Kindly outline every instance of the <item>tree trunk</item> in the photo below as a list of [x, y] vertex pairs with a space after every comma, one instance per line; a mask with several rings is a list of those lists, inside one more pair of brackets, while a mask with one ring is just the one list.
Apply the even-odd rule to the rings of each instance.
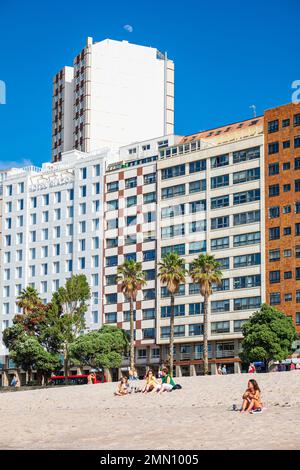
[[175, 296], [172, 292], [171, 297], [171, 306], [170, 325], [170, 343], [169, 347], [170, 347], [169, 355], [169, 359], [170, 375], [173, 376], [174, 355], [174, 350], [173, 352], [174, 346], [174, 331], [175, 311], [174, 307], [175, 305]]
[[69, 362], [68, 349], [66, 343], [64, 346], [64, 371], [65, 381], [65, 385], [68, 385], [69, 381], [68, 382], [69, 368]]
[[134, 299], [130, 298], [130, 368], [133, 372], [135, 369], [135, 357], [134, 338], [134, 317], [133, 300]]
[[204, 327], [203, 336], [203, 359], [204, 371], [204, 375], [208, 375], [208, 297], [206, 294], [204, 297], [204, 320], [203, 329]]

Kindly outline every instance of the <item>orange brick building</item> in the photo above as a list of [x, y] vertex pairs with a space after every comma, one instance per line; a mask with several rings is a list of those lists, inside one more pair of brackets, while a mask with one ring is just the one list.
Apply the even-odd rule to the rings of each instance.
[[268, 110], [264, 114], [265, 119], [264, 126], [265, 158], [265, 226], [266, 254], [266, 302], [274, 306], [292, 317], [300, 332], [300, 104], [292, 103]]

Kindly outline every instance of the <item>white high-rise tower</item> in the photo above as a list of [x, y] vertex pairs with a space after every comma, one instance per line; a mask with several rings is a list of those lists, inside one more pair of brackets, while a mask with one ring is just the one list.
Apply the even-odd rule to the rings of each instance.
[[88, 38], [85, 48], [74, 58], [73, 67], [64, 67], [53, 79], [52, 157], [52, 159], [59, 162], [62, 153], [74, 149], [89, 153], [103, 147], [118, 147], [162, 135], [173, 134], [174, 130], [174, 63], [155, 48], [132, 44], [126, 41], [117, 41], [109, 39], [94, 43], [92, 38]]

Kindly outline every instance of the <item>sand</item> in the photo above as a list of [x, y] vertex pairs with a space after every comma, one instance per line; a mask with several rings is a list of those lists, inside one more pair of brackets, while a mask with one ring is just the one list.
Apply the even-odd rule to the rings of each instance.
[[262, 414], [252, 415], [242, 415], [237, 412], [230, 411], [233, 403], [240, 405], [242, 395], [251, 374], [201, 377], [189, 377], [177, 379], [184, 389], [162, 394], [161, 396], [136, 394], [125, 397], [113, 397], [116, 384], [86, 385], [0, 394], [0, 449], [138, 449], [154, 450], [171, 449], [300, 449], [300, 371], [286, 372], [254, 375], [262, 390], [263, 399], [267, 408]]

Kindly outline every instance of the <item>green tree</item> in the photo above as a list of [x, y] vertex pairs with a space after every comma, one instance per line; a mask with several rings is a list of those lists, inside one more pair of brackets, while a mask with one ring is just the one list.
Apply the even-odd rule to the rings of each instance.
[[170, 295], [170, 327], [169, 360], [170, 374], [173, 374], [174, 354], [174, 334], [175, 312], [175, 296], [179, 289], [181, 283], [185, 283], [186, 272], [185, 267], [184, 261], [176, 252], [171, 252], [164, 256], [162, 260], [159, 264], [159, 276], [162, 284], [166, 285], [168, 291]]
[[241, 359], [246, 362], [261, 361], [265, 361], [267, 371], [271, 360], [280, 361], [287, 358], [292, 352], [292, 344], [298, 337], [291, 317], [288, 316], [267, 304], [263, 304], [258, 312], [257, 310], [244, 325], [242, 329], [244, 337], [242, 341], [242, 352], [240, 355]]
[[70, 364], [70, 347], [79, 335], [84, 331], [85, 325], [85, 317], [88, 307], [87, 301], [90, 299], [90, 288], [86, 276], [81, 274], [79, 275], [74, 275], [69, 279], [66, 282], [65, 286], [59, 288], [58, 292], [54, 294], [52, 299], [53, 309], [52, 311], [54, 315], [55, 321], [53, 327], [56, 331], [57, 338], [60, 342], [64, 358], [64, 372], [66, 385], [68, 383], [68, 379]]
[[134, 302], [136, 302], [137, 294], [138, 292], [146, 283], [145, 275], [142, 269], [142, 264], [133, 260], [126, 260], [122, 265], [118, 267], [117, 272], [117, 281], [120, 286], [124, 296], [130, 303], [130, 367], [133, 371], [135, 367], [134, 334]]
[[119, 368], [121, 365], [123, 356], [128, 350], [129, 343], [128, 336], [123, 330], [114, 326], [104, 325], [100, 330], [87, 333], [79, 336], [70, 347], [70, 352], [72, 356], [82, 364], [87, 364], [94, 368], [103, 369]]
[[190, 272], [190, 276], [195, 284], [199, 284], [200, 292], [204, 299], [204, 310], [203, 333], [203, 353], [204, 375], [208, 375], [208, 302], [209, 298], [212, 294], [213, 289], [213, 285], [217, 284], [217, 285], [221, 284], [222, 274], [220, 267], [221, 265], [215, 260], [214, 256], [207, 254], [201, 254], [191, 263]]

